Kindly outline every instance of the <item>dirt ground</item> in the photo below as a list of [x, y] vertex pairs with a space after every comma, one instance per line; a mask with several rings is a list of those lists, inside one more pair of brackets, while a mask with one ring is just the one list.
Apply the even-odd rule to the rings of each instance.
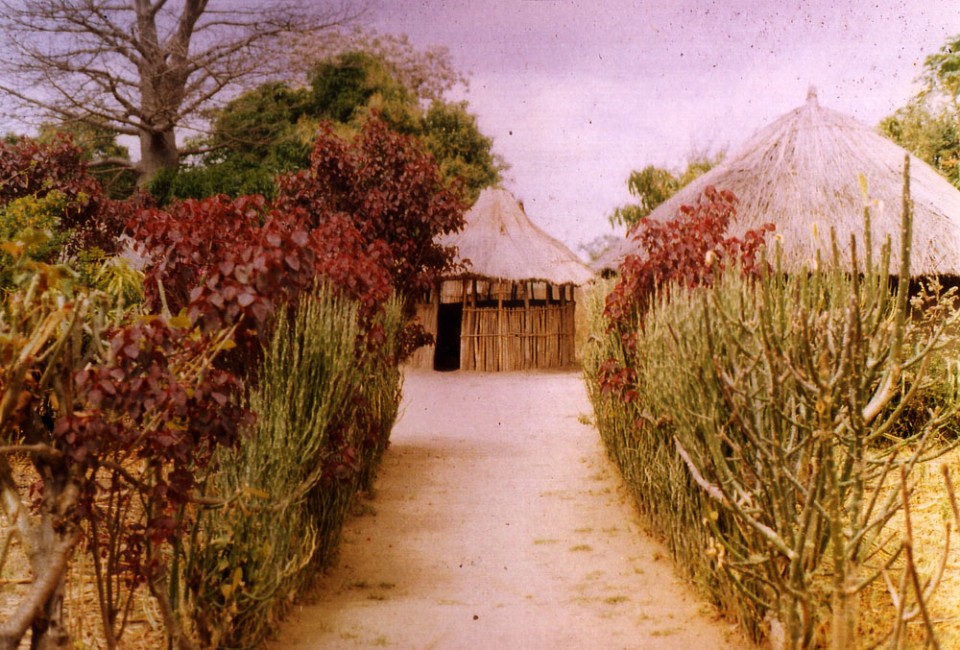
[[719, 650], [751, 647], [730, 623], [719, 619], [675, 573], [663, 547], [641, 532], [634, 510], [588, 419], [590, 407], [580, 375], [576, 372], [482, 373], [407, 371], [403, 414], [395, 429], [374, 493], [345, 528], [339, 564], [322, 579], [313, 603], [296, 607], [269, 647], [291, 649], [393, 647], [409, 649], [503, 648], [508, 649], [618, 648]]

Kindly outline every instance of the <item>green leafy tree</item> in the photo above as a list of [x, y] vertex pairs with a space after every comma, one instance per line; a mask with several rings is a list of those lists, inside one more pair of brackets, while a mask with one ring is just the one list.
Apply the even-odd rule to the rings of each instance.
[[953, 35], [941, 48], [939, 52], [927, 57], [924, 64], [924, 77], [930, 90], [946, 97], [953, 105], [956, 113], [957, 104], [960, 97], [960, 35]]
[[895, 142], [935, 168], [955, 186], [960, 187], [960, 34], [949, 38], [939, 51], [925, 58], [922, 77], [924, 88], [904, 106], [882, 120], [879, 125], [880, 131]]
[[469, 113], [466, 102], [450, 103], [435, 99], [424, 109], [423, 99], [409, 83], [398, 76], [390, 62], [366, 52], [347, 52], [318, 64], [311, 73], [309, 88], [296, 88], [284, 83], [266, 84], [241, 95], [211, 117], [212, 131], [198, 146], [209, 150], [196, 164], [176, 172], [161, 174], [151, 186], [151, 192], [163, 203], [172, 198], [197, 198], [222, 193], [234, 196], [255, 192], [271, 198], [275, 191], [274, 180], [279, 174], [305, 168], [318, 125], [325, 121], [333, 123], [336, 132], [344, 138], [358, 134], [374, 114], [394, 132], [418, 138], [434, 158], [448, 186], [457, 178], [467, 200], [474, 200], [482, 188], [498, 183], [504, 164], [492, 151], [493, 141], [479, 130], [475, 117]]
[[496, 184], [501, 180], [500, 173], [506, 165], [492, 152], [493, 141], [479, 130], [475, 116], [468, 112], [467, 102], [447, 103], [434, 101], [424, 116], [421, 127], [421, 137], [427, 149], [434, 157], [443, 175], [448, 179], [459, 178], [464, 184], [469, 202], [474, 202], [482, 189]]
[[292, 38], [290, 59], [291, 81], [295, 82], [310, 75], [317, 67], [348, 53], [363, 52], [382, 62], [389, 71], [392, 78], [404, 86], [417, 100], [424, 107], [435, 101], [442, 101], [447, 92], [458, 86], [468, 86], [468, 78], [454, 67], [449, 50], [441, 45], [421, 50], [414, 47], [405, 34], [380, 34], [375, 31], [356, 26], [350, 30], [335, 30], [322, 33], [304, 34]]
[[275, 176], [306, 166], [309, 156], [311, 138], [317, 122], [309, 117], [311, 102], [309, 88], [292, 88], [281, 82], [270, 82], [244, 93], [210, 116], [212, 126], [210, 136], [192, 144], [206, 153], [179, 169], [162, 171], [150, 184], [150, 192], [163, 204], [174, 198], [200, 198], [223, 193], [234, 197], [249, 194], [272, 196]]
[[365, 121], [371, 110], [377, 110], [381, 118], [397, 132], [412, 134], [417, 131], [420, 115], [416, 96], [397, 79], [383, 60], [364, 52], [349, 52], [318, 64], [310, 76], [312, 91], [312, 113], [315, 117], [353, 126], [357, 126]]
[[930, 165], [944, 176], [954, 185], [960, 187], [960, 141], [958, 137], [957, 117], [944, 107], [936, 108], [923, 96], [915, 99], [908, 104], [882, 120], [879, 127], [883, 134]]
[[[408, 57], [398, 62], [395, 55], [390, 59], [389, 49], [387, 55], [364, 52], [349, 52], [319, 64], [311, 75], [315, 116], [359, 129], [374, 112], [395, 132], [418, 137], [435, 159], [444, 177], [450, 180], [460, 178], [470, 201], [474, 200], [482, 188], [498, 183], [505, 164], [492, 153], [493, 140], [480, 131], [475, 116], [469, 113], [467, 102], [446, 102], [438, 94], [439, 90], [422, 82], [414, 73], [418, 59], [410, 62]], [[426, 67], [431, 59], [427, 55], [419, 64]], [[432, 68], [420, 70], [424, 77]]]
[[637, 202], [616, 208], [609, 218], [610, 223], [615, 226], [622, 225], [630, 228], [637, 224], [661, 204], [670, 198], [686, 185], [711, 169], [724, 159], [724, 151], [713, 156], [699, 155], [692, 158], [682, 172], [676, 173], [661, 167], [649, 165], [638, 171], [633, 171], [628, 178], [627, 185], [631, 196], [636, 197]]
[[[266, 166], [273, 166], [276, 171], [286, 171], [283, 164], [278, 164], [277, 149], [284, 149], [290, 140], [296, 140], [297, 147], [303, 147], [290, 128], [309, 113], [310, 99], [308, 88], [294, 89], [279, 81], [262, 85], [241, 95], [215, 114], [209, 145], [213, 150], [205, 157], [208, 162], [219, 162], [231, 159], [239, 165], [256, 166], [268, 161]], [[296, 165], [306, 164], [309, 149], [304, 146], [304, 151], [294, 157]]]

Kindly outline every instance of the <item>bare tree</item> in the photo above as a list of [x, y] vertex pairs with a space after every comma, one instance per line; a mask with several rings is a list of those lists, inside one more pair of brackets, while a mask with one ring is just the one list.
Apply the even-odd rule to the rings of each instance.
[[272, 2], [249, 0], [21, 0], [0, 0], [0, 34], [5, 42], [0, 62], [0, 92], [20, 110], [32, 110], [46, 119], [83, 123], [100, 128], [106, 126], [139, 139], [141, 159], [136, 168], [144, 181], [161, 169], [177, 167], [180, 155], [175, 131], [217, 98], [235, 88], [253, 84], [284, 72], [290, 58], [281, 50], [290, 35], [316, 33], [350, 22], [360, 15], [363, 6], [350, 0], [279, 0]]

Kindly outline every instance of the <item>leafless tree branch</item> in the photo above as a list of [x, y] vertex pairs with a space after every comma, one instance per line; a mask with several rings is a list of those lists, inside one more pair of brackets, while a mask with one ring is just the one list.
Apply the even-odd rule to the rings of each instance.
[[179, 157], [174, 130], [197, 118], [200, 111], [234, 89], [241, 89], [288, 72], [288, 58], [281, 53], [290, 36], [301, 34], [317, 34], [357, 19], [365, 10], [365, 0], [329, 0], [317, 3], [299, 0], [255, 4], [245, 0], [0, 0], [0, 95], [26, 114], [39, 112], [48, 119], [75, 121], [141, 138], [141, 170], [148, 175], [177, 163]]

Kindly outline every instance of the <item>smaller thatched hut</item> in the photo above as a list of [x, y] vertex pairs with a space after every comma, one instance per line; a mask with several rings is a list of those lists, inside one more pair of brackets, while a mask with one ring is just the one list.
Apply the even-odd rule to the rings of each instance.
[[443, 245], [456, 246], [463, 272], [443, 280], [418, 306], [418, 316], [425, 329], [434, 335], [437, 344], [420, 349], [411, 361], [413, 366], [446, 370], [454, 369], [492, 371], [563, 367], [574, 363], [574, 288], [591, 280], [594, 275], [568, 248], [533, 224], [518, 201], [505, 189], [491, 188], [483, 191], [475, 204], [465, 216], [466, 225], [463, 230], [442, 240]]
[[[673, 218], [682, 204], [693, 205], [708, 185], [732, 191], [739, 200], [736, 220], [731, 226], [731, 233], [738, 236], [765, 223], [773, 223], [783, 246], [785, 268], [792, 271], [811, 267], [818, 251], [829, 252], [831, 229], [835, 230], [844, 260], [849, 261], [849, 237], [854, 234], [860, 247], [864, 245], [863, 212], [866, 203], [859, 178], [865, 182], [872, 209], [872, 240], [879, 243], [889, 236], [893, 242], [891, 266], [896, 269], [899, 253], [903, 161], [907, 152], [875, 130], [850, 117], [820, 106], [812, 88], [804, 105], [784, 115], [754, 135], [743, 148], [656, 208], [647, 218], [664, 221]], [[911, 191], [914, 207], [913, 249], [910, 264], [914, 275], [960, 275], [960, 192], [928, 165], [911, 156]], [[639, 251], [634, 241], [624, 239], [592, 265], [597, 272], [615, 270], [626, 255]]]

